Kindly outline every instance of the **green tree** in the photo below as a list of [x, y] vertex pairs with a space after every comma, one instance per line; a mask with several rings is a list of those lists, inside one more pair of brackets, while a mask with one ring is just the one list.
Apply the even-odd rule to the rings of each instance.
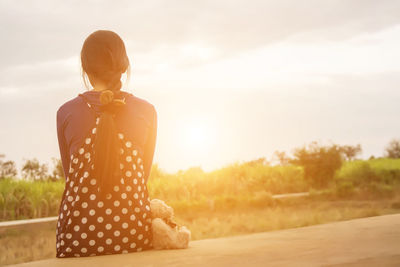
[[273, 159], [274, 159], [279, 162], [280, 165], [284, 166], [289, 164], [291, 159], [290, 158], [286, 153], [285, 151], [275, 151], [273, 155]]
[[385, 151], [385, 157], [390, 158], [396, 158], [394, 159], [400, 158], [400, 140], [398, 139], [392, 139], [388, 145], [386, 146]]
[[16, 167], [15, 162], [10, 160], [6, 161], [1, 160], [6, 156], [4, 154], [0, 154], [0, 178], [11, 177], [16, 177], [17, 175], [17, 171]]
[[58, 181], [56, 180], [64, 179], [65, 177], [63, 168], [61, 160], [57, 158], [52, 158], [53, 164], [54, 165], [52, 174], [49, 178], [53, 181]]
[[348, 145], [342, 146], [340, 148], [344, 156], [348, 161], [352, 161], [352, 160], [356, 159], [357, 155], [359, 155], [362, 151], [361, 145], [359, 144], [358, 144], [355, 146]]
[[341, 152], [340, 146], [334, 144], [329, 146], [323, 146], [315, 142], [313, 142], [307, 146], [300, 148], [295, 149], [294, 154], [294, 159], [290, 162], [303, 167], [304, 171], [304, 177], [312, 187], [321, 188], [327, 186], [333, 179], [336, 171], [341, 167], [343, 159], [342, 150]]
[[263, 157], [259, 158], [254, 160], [252, 160], [245, 162], [245, 163], [250, 166], [265, 165], [269, 165], [269, 163], [267, 159]]
[[26, 160], [23, 165], [21, 171], [23, 177], [27, 179], [36, 180], [46, 180], [48, 177], [48, 168], [46, 164], [40, 164], [38, 160], [35, 158], [31, 160]]
[[17, 175], [17, 171], [16, 166], [14, 161], [5, 161], [7, 162], [3, 162], [1, 165], [0, 177], [16, 177]]

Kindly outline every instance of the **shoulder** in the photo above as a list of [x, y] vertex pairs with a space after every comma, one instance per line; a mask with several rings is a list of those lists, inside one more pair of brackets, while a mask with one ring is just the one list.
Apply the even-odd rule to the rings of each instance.
[[82, 101], [81, 97], [77, 96], [72, 99], [62, 104], [57, 110], [57, 120], [63, 119], [64, 118], [68, 116], [71, 112], [77, 108], [77, 106], [81, 106], [82, 105]]
[[134, 94], [129, 93], [129, 95], [126, 100], [128, 105], [135, 107], [135, 109], [138, 109], [147, 114], [153, 116], [157, 113], [156, 112], [155, 106], [146, 100], [133, 95]]

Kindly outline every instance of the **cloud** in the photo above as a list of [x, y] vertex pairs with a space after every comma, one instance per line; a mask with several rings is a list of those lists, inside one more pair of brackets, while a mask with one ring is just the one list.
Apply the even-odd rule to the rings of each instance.
[[400, 2], [395, 0], [389, 1], [358, 0], [348, 1], [339, 0], [327, 1], [312, 0], [302, 1], [268, 1], [260, 0], [250, 1], [167, 1], [158, 0], [148, 1], [98, 1], [94, 2], [70, 1], [4, 1], [0, 1], [0, 16], [2, 43], [0, 69], [14, 65], [56, 60], [77, 55], [86, 36], [94, 30], [103, 28], [115, 30], [123, 37], [132, 53], [145, 53], [163, 46], [169, 48], [172, 52], [179, 46], [193, 42], [200, 43], [218, 52], [214, 56], [229, 56], [272, 43], [280, 41], [300, 33], [310, 32], [306, 39], [324, 40], [348, 38], [363, 32], [377, 31], [398, 23], [400, 19], [398, 13]]
[[49, 87], [53, 87], [54, 88], [59, 87], [63, 84], [71, 84], [79, 78], [80, 64], [78, 57], [71, 57], [71, 58], [49, 61], [44, 61], [35, 63], [10, 66], [0, 71], [0, 88], [6, 87], [15, 87], [19, 90], [28, 91], [29, 88], [36, 87], [41, 91]]
[[[149, 100], [156, 106], [160, 117], [156, 161], [170, 170], [199, 164], [195, 162], [182, 163], [178, 156], [172, 163], [170, 154], [179, 144], [178, 135], [181, 125], [170, 126], [180, 121], [179, 116], [209, 116], [221, 123], [221, 128], [216, 130], [220, 136], [217, 159], [210, 157], [203, 163], [214, 168], [238, 159], [249, 159], [271, 154], [276, 149], [285, 150], [322, 137], [340, 143], [363, 143], [366, 153], [378, 155], [388, 140], [400, 130], [394, 122], [400, 111], [398, 89], [400, 68], [397, 48], [400, 43], [399, 11], [400, 1], [345, 0], [269, 1], [264, 0], [244, 1], [179, 1], [175, 0], [125, 1], [0, 1], [1, 44], [0, 57], [0, 118], [3, 127], [0, 133], [0, 146], [10, 159], [19, 160], [23, 157], [38, 156], [40, 160], [48, 160], [52, 156], [59, 157], [55, 128], [55, 113], [59, 106], [79, 93], [83, 88], [79, 73], [79, 53], [84, 39], [93, 31], [99, 29], [113, 29], [124, 39], [134, 69], [130, 88], [134, 87], [134, 94]], [[10, 139], [19, 140], [17, 146]]]

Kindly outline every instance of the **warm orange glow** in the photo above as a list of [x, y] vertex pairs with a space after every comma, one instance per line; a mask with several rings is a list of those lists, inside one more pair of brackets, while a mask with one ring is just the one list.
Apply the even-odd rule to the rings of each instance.
[[190, 150], [194, 152], [205, 152], [211, 147], [214, 136], [212, 135], [213, 130], [210, 125], [204, 122], [193, 121], [184, 126], [184, 135], [183, 146], [185, 150]]

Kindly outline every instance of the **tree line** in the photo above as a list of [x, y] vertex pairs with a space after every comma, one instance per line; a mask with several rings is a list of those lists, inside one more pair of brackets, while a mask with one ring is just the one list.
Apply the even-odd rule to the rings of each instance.
[[[357, 159], [357, 156], [362, 153], [362, 148], [360, 144], [354, 145], [340, 145], [336, 144], [326, 145], [322, 145], [317, 142], [311, 142], [310, 144], [294, 149], [291, 156], [284, 151], [275, 151], [272, 160], [277, 162], [281, 165], [287, 165], [291, 164], [303, 167], [304, 173], [304, 177], [309, 183], [315, 187], [323, 187], [333, 180], [335, 173], [342, 165], [343, 161], [351, 161]], [[52, 173], [50, 173], [47, 164], [41, 164], [36, 158], [25, 160], [21, 169], [21, 177], [28, 180], [48, 180], [55, 181], [64, 178], [64, 174], [61, 160], [56, 158], [52, 158], [54, 167]], [[13, 177], [17, 177], [17, 169], [14, 161], [9, 160], [5, 161], [5, 155], [0, 153], [0, 178]], [[385, 148], [383, 157], [396, 159], [400, 157], [400, 139], [392, 139]], [[247, 164], [270, 164], [270, 162], [264, 158], [250, 161]], [[371, 155], [371, 159], [375, 158]]]
[[[52, 158], [53, 164], [53, 171], [49, 173], [49, 169], [47, 164], [42, 164], [35, 158], [25, 160], [20, 170], [21, 175], [24, 179], [36, 181], [37, 180], [48, 180], [55, 181], [64, 178], [64, 174], [62, 165], [61, 160], [56, 158]], [[12, 178], [16, 177], [18, 173], [15, 162], [11, 160], [5, 160], [5, 155], [0, 153], [0, 178]]]
[[[310, 144], [294, 149], [292, 155], [290, 155], [284, 151], [275, 151], [272, 157], [272, 161], [278, 162], [279, 165], [297, 165], [302, 167], [304, 172], [304, 178], [308, 184], [315, 188], [320, 188], [327, 187], [334, 179], [336, 171], [340, 169], [344, 161], [352, 161], [356, 159], [358, 155], [362, 153], [362, 148], [360, 144], [354, 145], [340, 145], [336, 144], [326, 145], [322, 145], [317, 142], [311, 142]], [[394, 139], [385, 147], [384, 156], [385, 158], [400, 159], [400, 139]], [[250, 164], [271, 164], [268, 160], [264, 158], [259, 159], [248, 162]], [[369, 158], [374, 160], [374, 155]]]

